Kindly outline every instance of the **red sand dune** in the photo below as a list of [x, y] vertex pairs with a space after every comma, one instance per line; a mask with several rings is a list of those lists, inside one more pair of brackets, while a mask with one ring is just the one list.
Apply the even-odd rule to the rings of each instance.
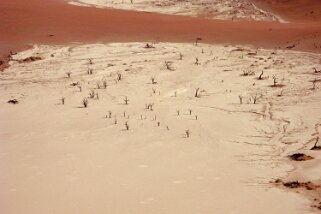
[[254, 1], [260, 5], [264, 6], [278, 14], [282, 17], [288, 20], [293, 21], [321, 21], [321, 1], [319, 0], [256, 0]]
[[[164, 15], [150, 13], [105, 9], [71, 6], [60, 0], [1, 0], [0, 9], [0, 48], [2, 53], [11, 49], [15, 50], [24, 47], [28, 44], [61, 44], [71, 42], [93, 42], [102, 41], [109, 42], [132, 41], [146, 41], [191, 42], [197, 37], [202, 37], [204, 42], [214, 43], [252, 44], [261, 47], [279, 47], [283, 48], [295, 44], [294, 49], [317, 52], [321, 52], [321, 27], [320, 22], [303, 22], [284, 24], [274, 22], [232, 21], [211, 20], [207, 19], [178, 16]], [[294, 0], [298, 2], [304, 0]]]

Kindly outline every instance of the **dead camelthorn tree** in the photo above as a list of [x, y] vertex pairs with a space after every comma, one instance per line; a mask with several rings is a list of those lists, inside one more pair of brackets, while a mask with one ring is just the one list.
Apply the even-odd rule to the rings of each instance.
[[198, 120], [198, 116], [196, 114], [195, 116], [195, 120]]
[[82, 86], [78, 85], [79, 91], [82, 92]]
[[108, 118], [111, 118], [112, 116], [112, 111], [108, 111]]
[[258, 78], [260, 80], [264, 79], [263, 78], [264, 71], [262, 69], [262, 71]]
[[104, 79], [103, 84], [104, 89], [106, 89], [108, 85], [107, 86], [107, 81], [105, 80]]
[[258, 96], [256, 95], [252, 97], [253, 101], [253, 104], [256, 104], [257, 102]]
[[195, 59], [195, 65], [199, 65], [199, 60], [197, 56]]
[[87, 74], [92, 75], [93, 73], [93, 69], [88, 68], [87, 73]]
[[194, 97], [199, 98], [200, 98], [199, 91], [200, 88], [196, 88], [195, 91]]
[[255, 72], [253, 71], [243, 71], [243, 76], [251, 76], [255, 75]]
[[192, 113], [192, 109], [189, 109], [189, 115], [193, 114]]
[[160, 126], [160, 122], [157, 122], [157, 126], [159, 127]]
[[88, 58], [88, 60], [89, 64], [93, 64], [93, 62], [91, 58]]
[[195, 44], [196, 46], [199, 44], [197, 43], [203, 39], [199, 37], [197, 39], [196, 37]]
[[61, 100], [62, 105], [66, 104], [65, 103], [65, 97], [62, 97]]
[[239, 100], [241, 105], [243, 102], [243, 96], [241, 95], [239, 95]]
[[186, 139], [187, 138], [191, 137], [190, 136], [190, 131], [189, 130], [185, 130]]
[[316, 85], [318, 81], [319, 80], [315, 79], [312, 81], [313, 87], [312, 85], [312, 90], [315, 90], [316, 89]]
[[82, 101], [83, 107], [86, 108], [88, 107], [88, 99], [86, 98], [85, 97]]
[[276, 96], [280, 97], [284, 96], [283, 95], [284, 90], [283, 90]]
[[99, 100], [99, 95], [97, 91], [96, 95], [96, 99]]
[[154, 111], [153, 110], [154, 103], [150, 103], [152, 104], [148, 104], [146, 109], [149, 109], [150, 111]]
[[71, 72], [66, 72], [68, 78], [72, 77], [71, 76]]
[[155, 77], [151, 77], [151, 83], [153, 84], [157, 84], [156, 80], [155, 82]]
[[154, 88], [152, 88], [153, 94], [156, 94], [156, 89]]
[[121, 73], [117, 73], [117, 80], [120, 81], [122, 80], [122, 74]]
[[274, 75], [272, 76], [273, 80], [273, 87], [276, 87], [278, 82], [277, 81], [277, 77]]
[[97, 82], [96, 85], [97, 85], [97, 89], [100, 89], [101, 87], [99, 82]]
[[114, 121], [114, 125], [117, 125], [117, 119], [115, 117]]
[[127, 131], [129, 130], [129, 126], [128, 122], [125, 122], [125, 127]]
[[95, 91], [93, 90], [92, 89], [89, 93], [89, 98], [93, 99], [95, 96]]
[[178, 116], [180, 115], [180, 110], [178, 110], [176, 111]]
[[183, 54], [181, 52], [180, 55], [179, 59], [182, 60], [183, 60]]
[[143, 48], [155, 48], [152, 44], [146, 43], [145, 47]]
[[314, 66], [313, 70], [314, 68], [314, 73], [321, 73], [321, 70], [317, 70]]
[[165, 61], [165, 65], [167, 70], [173, 71], [174, 69], [172, 67], [172, 62], [168, 61]]
[[127, 96], [126, 95], [124, 99], [123, 97], [123, 99], [125, 103], [125, 105], [128, 105], [129, 100]]

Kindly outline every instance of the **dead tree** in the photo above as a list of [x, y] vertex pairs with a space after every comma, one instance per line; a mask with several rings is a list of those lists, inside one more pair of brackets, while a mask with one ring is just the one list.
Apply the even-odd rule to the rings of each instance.
[[180, 110], [178, 110], [176, 111], [178, 116], [180, 115]]
[[195, 65], [199, 65], [199, 60], [197, 56], [195, 59]]
[[312, 82], [313, 85], [312, 90], [315, 90], [316, 89], [316, 85], [318, 81], [317, 79], [314, 79]]
[[253, 101], [253, 104], [256, 104], [257, 103], [257, 99], [258, 99], [257, 95], [256, 95], [252, 97]]
[[280, 90], [282, 91], [276, 96], [281, 97], [283, 96], [283, 94], [284, 90]]
[[95, 96], [95, 91], [93, 90], [92, 89], [89, 93], [89, 98], [93, 99]]
[[88, 99], [86, 98], [85, 97], [82, 101], [83, 107], [86, 108], [88, 107]]
[[111, 118], [112, 116], [112, 112], [110, 111], [108, 111], [108, 118]]
[[186, 139], [187, 137], [188, 139], [190, 135], [190, 131], [189, 130], [185, 130]]
[[125, 122], [125, 127], [127, 131], [129, 130], [129, 126], [128, 122]]
[[87, 72], [88, 75], [92, 75], [93, 73], [93, 69], [90, 69], [90, 67], [87, 71]]
[[78, 85], [79, 91], [82, 92], [82, 86]]
[[319, 70], [317, 70], [314, 66], [313, 70], [314, 68], [314, 73], [321, 73], [321, 69]]
[[278, 82], [277, 81], [277, 77], [274, 75], [272, 76], [273, 80], [273, 87], [276, 87]]
[[184, 54], [180, 53], [180, 58], [178, 59], [183, 60], [183, 55]]
[[260, 80], [264, 79], [263, 78], [264, 71], [262, 69], [262, 71], [258, 78]]
[[147, 42], [144, 48], [154, 48], [154, 46], [148, 43]]
[[151, 77], [151, 80], [152, 84], [157, 84], [156, 80], [155, 82], [155, 77]]
[[153, 110], [154, 103], [148, 105], [148, 109], [150, 109], [150, 111], [154, 111]]
[[124, 99], [123, 97], [123, 99], [125, 103], [125, 105], [128, 105], [129, 100], [126, 95]]
[[196, 46], [199, 44], [197, 43], [203, 39], [199, 37], [197, 39], [196, 37], [195, 44]]
[[105, 80], [104, 79], [103, 84], [104, 89], [106, 89], [108, 85], [107, 86], [107, 81]]
[[199, 98], [200, 98], [199, 91], [200, 88], [196, 88], [195, 91], [194, 97]]
[[91, 58], [90, 58], [88, 58], [89, 65], [90, 63], [92, 66], [93, 62]]
[[239, 95], [239, 100], [241, 105], [243, 102], [243, 96], [241, 95]]
[[167, 70], [173, 71], [174, 69], [172, 67], [172, 62], [168, 61], [165, 61], [165, 65]]
[[193, 114], [192, 113], [192, 109], [189, 109], [189, 115]]
[[251, 76], [255, 75], [255, 72], [253, 71], [243, 71], [243, 76]]
[[68, 78], [72, 77], [71, 76], [71, 72], [66, 72]]
[[62, 97], [61, 100], [62, 105], [66, 104], [65, 103], [65, 97]]
[[120, 81], [122, 80], [122, 74], [121, 73], [117, 73], [117, 80]]
[[97, 82], [96, 85], [97, 85], [97, 89], [100, 89], [101, 87], [99, 82]]

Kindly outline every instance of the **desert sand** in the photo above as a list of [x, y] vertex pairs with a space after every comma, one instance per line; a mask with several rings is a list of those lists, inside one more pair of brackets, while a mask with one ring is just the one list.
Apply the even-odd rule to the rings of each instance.
[[[190, 4], [167, 5], [166, 15], [149, 12], [162, 12], [156, 1], [137, 1], [133, 4], [106, 1], [82, 0], [68, 4], [62, 0], [40, 1], [3, 0], [0, 6], [0, 49], [1, 58], [0, 73], [0, 171], [0, 213], [16, 214], [69, 213], [174, 213], [254, 213], [299, 213], [319, 213], [321, 208], [321, 173], [319, 169], [321, 157], [320, 131], [321, 127], [321, 97], [320, 24], [316, 14], [302, 18], [302, 13], [319, 4], [312, 2], [292, 13], [286, 10], [304, 1], [296, 0], [289, 4], [278, 1], [225, 1], [223, 7], [218, 0], [212, 4], [204, 0], [206, 10], [195, 1]], [[143, 6], [148, 13], [141, 12]], [[195, 43], [198, 36], [202, 39]]]
[[[270, 183], [277, 179], [319, 182], [320, 176], [319, 166], [320, 152], [307, 150], [314, 145], [310, 140], [316, 136], [314, 127], [320, 123], [320, 86], [314, 90], [310, 81], [319, 77], [312, 69], [319, 66], [319, 55], [301, 52], [281, 51], [272, 54], [273, 50], [231, 46], [164, 43], [153, 44], [154, 48], [144, 48], [144, 43], [117, 43], [64, 46], [38, 46], [15, 55], [10, 67], [1, 73], [1, 133], [1, 170], [5, 172], [0, 178], [1, 188], [1, 213], [103, 213], [107, 211], [113, 213], [209, 213], [214, 211], [220, 213], [315, 213], [310, 207], [312, 202], [304, 199], [302, 195], [289, 192]], [[302, 167], [301, 163], [294, 166], [288, 160], [287, 156], [299, 150], [316, 157], [308, 162], [309, 167]], [[32, 62], [20, 61], [32, 56], [42, 58]], [[19, 104], [4, 104], [13, 97], [18, 100]], [[273, 87], [273, 76], [277, 76], [277, 83], [285, 85]], [[84, 98], [88, 99], [88, 107], [84, 108], [82, 102]], [[256, 79], [263, 70], [262, 80]], [[198, 87], [199, 91], [196, 98], [195, 93]], [[238, 97], [242, 95], [242, 105]], [[197, 56], [199, 64], [195, 64]], [[129, 101], [125, 104], [126, 96]]]

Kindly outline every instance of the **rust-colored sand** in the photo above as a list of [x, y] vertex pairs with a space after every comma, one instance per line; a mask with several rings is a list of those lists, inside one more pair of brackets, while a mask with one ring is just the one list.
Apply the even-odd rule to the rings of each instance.
[[83, 42], [104, 41], [108, 42], [127, 41], [144, 41], [149, 40], [175, 42], [191, 42], [197, 37], [204, 37], [204, 42], [213, 43], [211, 42], [242, 44], [251, 44], [263, 47], [280, 47], [284, 48], [296, 43], [295, 49], [317, 52], [321, 52], [321, 30], [320, 23], [312, 22], [283, 24], [275, 22], [225, 21], [186, 17], [127, 11], [102, 9], [72, 6], [67, 4], [63, 1], [57, 0], [2, 0], [0, 7], [0, 47], [5, 47], [4, 50], [15, 49], [33, 43], [40, 43], [59, 44], [69, 42]]
[[321, 20], [321, 1], [319, 0], [255, 0], [255, 2], [264, 6], [265, 6], [271, 10], [278, 14], [282, 17], [291, 21], [315, 21], [320, 22]]

